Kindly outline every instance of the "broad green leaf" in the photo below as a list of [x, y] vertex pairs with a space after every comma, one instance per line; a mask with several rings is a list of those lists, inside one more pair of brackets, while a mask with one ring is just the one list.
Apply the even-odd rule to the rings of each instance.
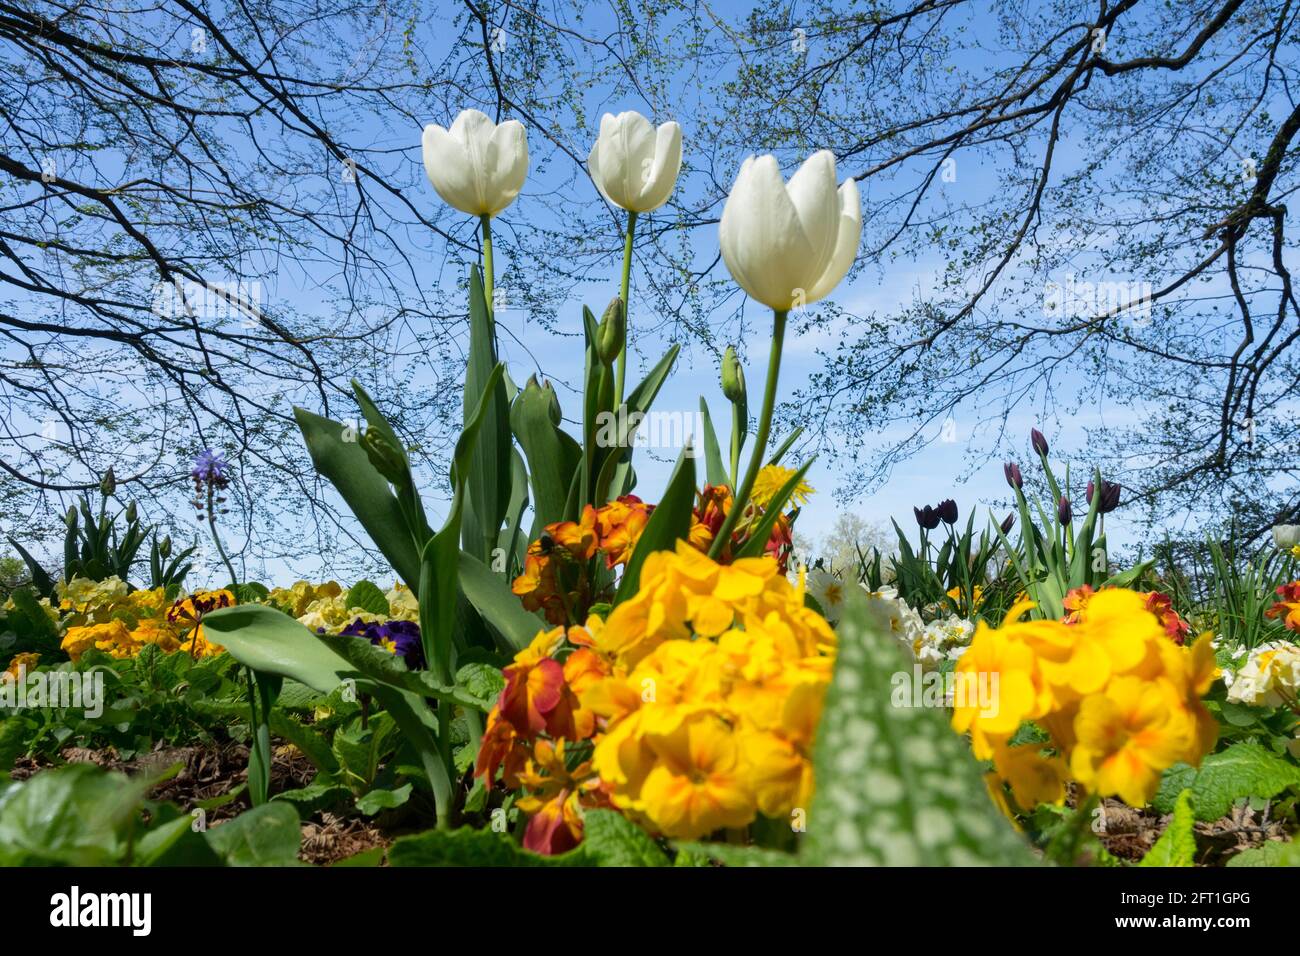
[[562, 430], [551, 416], [558, 407], [551, 385], [539, 386], [533, 377], [515, 399], [510, 415], [512, 429], [527, 460], [534, 513], [534, 529], [564, 520], [567, 493], [581, 461], [582, 449], [578, 442]]
[[408, 783], [394, 789], [388, 789], [378, 788], [371, 790], [356, 801], [356, 809], [365, 816], [372, 816], [384, 810], [392, 809], [402, 805], [408, 801], [412, 791], [412, 785]]
[[655, 551], [675, 549], [677, 540], [688, 537], [696, 492], [694, 460], [692, 456], [692, 449], [688, 447], [682, 452], [664, 493], [651, 515], [626, 567], [617, 592], [616, 604], [634, 595], [638, 588], [641, 568], [647, 555]]
[[1289, 842], [1269, 841], [1260, 846], [1245, 850], [1231, 857], [1227, 862], [1227, 867], [1300, 867], [1300, 843], [1293, 840]]
[[269, 798], [269, 792], [272, 758], [270, 731], [270, 713], [280, 689], [283, 680], [282, 676], [249, 669], [246, 673], [252, 677], [249, 695], [251, 738], [249, 752], [248, 781], [251, 802], [255, 806], [265, 804]]
[[368, 580], [362, 580], [353, 585], [349, 590], [346, 597], [347, 606], [349, 610], [358, 608], [376, 615], [387, 616], [392, 612], [385, 592], [372, 582]]
[[480, 867], [517, 866], [533, 867], [586, 865], [588, 861], [582, 847], [558, 856], [546, 857], [526, 851], [512, 840], [509, 835], [488, 829], [466, 828], [449, 831], [433, 830], [396, 840], [388, 851], [389, 865], [396, 867], [425, 866], [457, 866]]
[[344, 635], [320, 635], [318, 640], [347, 663], [341, 675], [369, 679], [368, 689], [373, 684], [384, 684], [419, 697], [429, 697], [484, 711], [490, 709], [490, 703], [472, 694], [467, 688], [441, 683], [427, 671], [410, 671], [401, 658], [359, 637]]
[[305, 787], [280, 792], [274, 795], [271, 802], [280, 801], [287, 802], [296, 808], [300, 818], [305, 819], [318, 812], [350, 802], [354, 799], [353, 790], [342, 784], [318, 779]]
[[323, 693], [330, 693], [341, 684], [341, 675], [354, 670], [347, 661], [337, 655], [304, 625], [280, 611], [265, 605], [239, 605], [212, 612], [204, 617], [203, 626], [210, 639], [224, 647], [235, 659], [257, 671], [292, 678]]
[[612, 810], [595, 809], [586, 811], [584, 818], [584, 836], [583, 845], [592, 864], [600, 866], [635, 867], [658, 867], [670, 865], [665, 853], [646, 833], [643, 829], [620, 813]]
[[1256, 743], [1239, 743], [1205, 758], [1191, 786], [1197, 820], [1212, 821], [1227, 815], [1237, 799], [1249, 797], [1271, 798], [1290, 787], [1300, 785], [1300, 768]]
[[460, 667], [456, 675], [456, 684], [465, 687], [470, 693], [483, 700], [494, 701], [505, 686], [505, 681], [501, 671], [497, 668], [485, 663], [473, 662]]
[[469, 458], [461, 467], [461, 479], [468, 487], [463, 526], [457, 529], [458, 544], [463, 539], [466, 550], [485, 561], [489, 561], [508, 508], [511, 483], [511, 455], [510, 410], [506, 387], [499, 364], [494, 320], [485, 300], [482, 276], [474, 265], [469, 278], [469, 308], [470, 340], [463, 399], [464, 431], [481, 430], [481, 440], [473, 446]]
[[405, 583], [413, 589], [418, 588], [419, 554], [399, 504], [388, 483], [371, 464], [364, 450], [354, 438], [346, 441], [344, 425], [295, 407], [294, 414], [317, 471], [331, 482], [379, 549]]
[[214, 826], [205, 833], [212, 850], [229, 866], [301, 866], [297, 858], [301, 840], [299, 816], [295, 808], [287, 803], [273, 801], [248, 811], [233, 819]]
[[[631, 444], [640, 422], [640, 417], [648, 413], [659, 391], [669, 374], [681, 347], [675, 344], [668, 351], [624, 400], [626, 414], [618, 418], [615, 447], [612, 452], [606, 449], [606, 456], [600, 459], [601, 465], [596, 485], [596, 506], [626, 493], [630, 486], [632, 450]], [[690, 433], [689, 422], [683, 418], [680, 434], [683, 439]]]
[[1030, 851], [988, 797], [982, 775], [964, 740], [952, 731], [943, 707], [894, 706], [895, 681], [912, 681], [914, 672], [894, 637], [870, 618], [864, 595], [851, 594], [838, 630], [837, 660], [817, 731], [814, 754], [816, 793], [806, 819], [807, 830], [800, 853], [801, 862], [817, 865], [1019, 865], [1031, 862]]
[[702, 441], [706, 468], [706, 481], [713, 486], [729, 484], [729, 477], [722, 456], [715, 428], [705, 398], [700, 396], [700, 410], [703, 427]]
[[1164, 832], [1139, 863], [1140, 867], [1192, 867], [1195, 861], [1196, 847], [1194, 829], [1195, 817], [1192, 806], [1192, 790], [1184, 789], [1177, 798], [1171, 821]]
[[461, 592], [479, 614], [501, 637], [506, 645], [503, 649], [512, 654], [528, 645], [539, 631], [547, 626], [540, 617], [524, 609], [517, 596], [513, 594], [503, 576], [462, 550], [459, 556], [459, 575], [458, 582]]
[[687, 854], [713, 859], [729, 867], [787, 867], [800, 865], [799, 856], [762, 847], [712, 843], [686, 842], [673, 844], [680, 854]]
[[123, 862], [127, 851], [129, 823], [137, 815], [142, 798], [155, 781], [143, 778], [129, 779], [121, 773], [109, 773], [91, 764], [77, 764], [43, 771], [23, 782], [8, 784], [0, 793], [0, 865], [13, 866], [38, 865], [103, 866]]
[[[474, 455], [481, 429], [488, 417], [504, 372], [504, 365], [497, 364], [483, 382], [483, 393], [471, 411], [453, 452], [450, 478], [453, 491], [452, 501], [442, 528], [425, 544], [421, 556], [421, 598], [419, 611], [422, 642], [426, 660], [436, 677], [443, 682], [450, 682], [452, 654], [457, 638], [455, 623], [459, 590], [457, 584], [462, 523], [469, 479], [482, 463]], [[486, 555], [489, 560], [500, 524], [499, 519], [491, 528], [491, 542], [487, 544]], [[501, 479], [508, 483], [510, 471], [508, 451], [504, 470], [500, 472]], [[480, 524], [480, 531], [488, 527]]]

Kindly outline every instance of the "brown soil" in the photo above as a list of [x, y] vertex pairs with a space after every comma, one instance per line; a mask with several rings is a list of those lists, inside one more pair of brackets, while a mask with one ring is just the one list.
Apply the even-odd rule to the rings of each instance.
[[[1233, 855], [1271, 840], [1287, 840], [1286, 830], [1279, 822], [1268, 819], [1267, 811], [1256, 813], [1248, 807], [1240, 807], [1228, 816], [1212, 822], [1195, 824], [1198, 866], [1223, 866]], [[1097, 837], [1107, 851], [1116, 857], [1131, 862], [1140, 861], [1170, 823], [1171, 817], [1150, 809], [1136, 810], [1118, 801], [1108, 798], [1103, 800], [1105, 828]]]
[[[179, 771], [150, 790], [151, 799], [172, 802], [189, 811], [198, 804], [224, 796], [246, 784], [248, 751], [244, 745], [230, 743], [182, 747], [164, 747], [131, 760], [122, 760], [112, 748], [101, 750], [73, 747], [61, 750], [59, 763], [41, 759], [20, 758], [12, 769], [11, 779], [24, 780], [39, 771], [63, 763], [87, 763], [132, 775], [157, 775], [180, 763]], [[387, 847], [394, 838], [363, 818], [342, 816], [326, 812], [302, 823], [303, 844], [298, 857], [309, 864], [327, 865], [377, 846]], [[308, 785], [316, 773], [313, 765], [295, 748], [287, 744], [273, 750], [271, 794]], [[246, 790], [230, 801], [207, 810], [209, 822], [217, 822], [234, 817], [250, 807]]]

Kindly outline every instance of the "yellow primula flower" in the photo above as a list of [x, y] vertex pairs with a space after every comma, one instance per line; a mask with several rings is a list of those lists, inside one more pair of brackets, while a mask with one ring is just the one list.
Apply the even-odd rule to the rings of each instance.
[[705, 711], [691, 714], [666, 735], [647, 734], [646, 739], [656, 761], [643, 780], [635, 806], [649, 818], [657, 831], [670, 838], [695, 839], [722, 828], [744, 826], [753, 819], [756, 809], [753, 781], [741, 758], [739, 745], [732, 727], [719, 715]]
[[779, 574], [775, 558], [748, 559], [722, 566], [680, 541], [675, 551], [647, 555], [637, 595], [616, 607], [605, 622], [594, 616], [583, 629], [572, 629], [569, 639], [602, 660], [609, 676], [592, 680], [580, 693], [583, 707], [607, 719], [606, 732], [597, 742], [591, 764], [611, 802], [657, 833], [679, 838], [697, 838], [720, 828], [747, 825], [759, 812], [784, 818], [795, 806], [805, 806], [813, 790], [811, 743], [830, 677], [835, 635], [825, 619], [804, 605], [804, 591]]
[[[1168, 636], [1160, 616], [1149, 609], [1146, 595], [1121, 588], [1106, 588], [1089, 596], [1086, 613], [1071, 624], [1050, 620], [1020, 620], [1032, 604], [1019, 602], [996, 630], [980, 623], [971, 645], [955, 667], [958, 674], [997, 676], [996, 707], [983, 709], [979, 701], [957, 699], [952, 722], [958, 732], [970, 732], [973, 752], [981, 759], [992, 759], [999, 778], [1010, 785], [1016, 801], [1023, 809], [1063, 799], [1067, 777], [1102, 796], [1117, 796], [1138, 807], [1152, 799], [1163, 771], [1178, 761], [1197, 765], [1217, 739], [1217, 725], [1201, 699], [1218, 673], [1209, 634], [1187, 647], [1180, 646]], [[1051, 738], [1047, 744], [1009, 747], [1010, 738], [1027, 719], [1036, 722]]]
[[132, 637], [125, 624], [120, 620], [115, 619], [105, 623], [70, 627], [64, 637], [60, 646], [75, 663], [83, 653], [93, 647], [115, 657], [129, 657], [138, 649], [138, 645]]

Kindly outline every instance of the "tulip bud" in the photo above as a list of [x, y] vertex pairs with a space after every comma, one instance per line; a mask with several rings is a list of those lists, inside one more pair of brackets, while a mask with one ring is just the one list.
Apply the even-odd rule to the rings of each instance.
[[1041, 456], [1047, 456], [1049, 449], [1048, 443], [1042, 432], [1035, 428], [1031, 430], [1031, 444], [1035, 452]]
[[724, 352], [721, 368], [721, 385], [724, 396], [734, 404], [744, 403], [747, 398], [747, 393], [744, 376], [743, 367], [739, 362], [734, 347], [729, 345]]
[[1009, 462], [1004, 465], [1004, 474], [1009, 485], [1016, 489], [1021, 489], [1023, 485], [1023, 480], [1021, 471], [1018, 464]]
[[1300, 544], [1300, 525], [1283, 525], [1279, 524], [1272, 527], [1272, 533], [1275, 544], [1280, 550], [1289, 550]]
[[1003, 535], [1005, 535], [1009, 533], [1013, 527], [1016, 519], [1014, 514], [1009, 514], [1000, 525], [1000, 529]]
[[955, 524], [958, 519], [958, 507], [955, 501], [951, 499], [947, 499], [940, 502], [936, 507], [936, 511], [943, 522], [951, 526]]
[[1059, 498], [1057, 515], [1060, 522], [1063, 525], [1071, 522], [1073, 516], [1071, 503], [1067, 497], [1063, 495]]
[[527, 176], [529, 160], [525, 128], [518, 121], [510, 120], [498, 125], [478, 110], [469, 109], [461, 112], [448, 130], [433, 124], [425, 127], [422, 138], [423, 158], [426, 174], [444, 202], [462, 212], [477, 216], [495, 216], [511, 204], [517, 197]]
[[378, 429], [370, 428], [361, 434], [359, 441], [373, 467], [387, 480], [392, 484], [399, 485], [406, 481], [407, 473], [406, 463], [400, 451], [382, 437]]
[[625, 337], [625, 325], [622, 298], [615, 296], [605, 310], [596, 332], [596, 351], [599, 358], [605, 365], [613, 365], [623, 348]]
[[172, 550], [172, 541], [170, 536], [166, 536], [159, 544], [159, 555], [164, 559], [170, 557]]
[[65, 516], [65, 524], [70, 528], [76, 528], [79, 522], [77, 507], [70, 507]]
[[927, 505], [922, 508], [914, 508], [914, 512], [919, 526], [923, 529], [928, 530], [932, 530], [936, 528], [940, 522], [940, 514], [932, 507]]
[[[1100, 514], [1106, 514], [1115, 510], [1119, 503], [1121, 488], [1120, 484], [1102, 480], [1100, 500], [1097, 507]], [[1090, 506], [1092, 504], [1094, 492], [1094, 483], [1089, 481], [1087, 487], [1087, 499]]]
[[106, 498], [110, 497], [116, 492], [117, 484], [113, 468], [110, 466], [102, 478], [99, 486], [102, 496]]
[[726, 201], [720, 221], [719, 241], [722, 257], [734, 280], [754, 299], [779, 313], [826, 298], [845, 276], [854, 262], [861, 236], [862, 224], [859, 190], [851, 177], [837, 189], [834, 154], [824, 149], [812, 155], [786, 183], [774, 155], [746, 159]]
[[137, 506], [135, 501], [130, 501], [125, 511], [125, 517], [128, 524], [132, 524], [136, 523], [138, 516]]
[[681, 127], [675, 122], [666, 122], [655, 129], [645, 117], [633, 110], [616, 115], [606, 114], [601, 118], [600, 133], [588, 156], [588, 171], [597, 187], [606, 199], [626, 210], [639, 213], [649, 212], [665, 204], [671, 196], [680, 170], [682, 152]]

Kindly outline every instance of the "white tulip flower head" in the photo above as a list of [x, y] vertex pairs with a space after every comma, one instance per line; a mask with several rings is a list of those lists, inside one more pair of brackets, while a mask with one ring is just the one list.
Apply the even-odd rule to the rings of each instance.
[[781, 313], [825, 298], [847, 274], [856, 256], [862, 228], [859, 192], [852, 178], [837, 188], [834, 155], [825, 149], [810, 156], [788, 182], [784, 182], [775, 156], [768, 155], [746, 158], [725, 205], [720, 223], [719, 238], [722, 256], [733, 278], [752, 298]]
[[498, 125], [480, 111], [468, 108], [459, 114], [449, 130], [435, 124], [425, 126], [422, 139], [424, 167], [428, 178], [444, 202], [462, 212], [476, 216], [495, 216], [506, 208], [517, 198], [528, 173], [529, 160], [525, 127], [516, 120], [508, 120]]

